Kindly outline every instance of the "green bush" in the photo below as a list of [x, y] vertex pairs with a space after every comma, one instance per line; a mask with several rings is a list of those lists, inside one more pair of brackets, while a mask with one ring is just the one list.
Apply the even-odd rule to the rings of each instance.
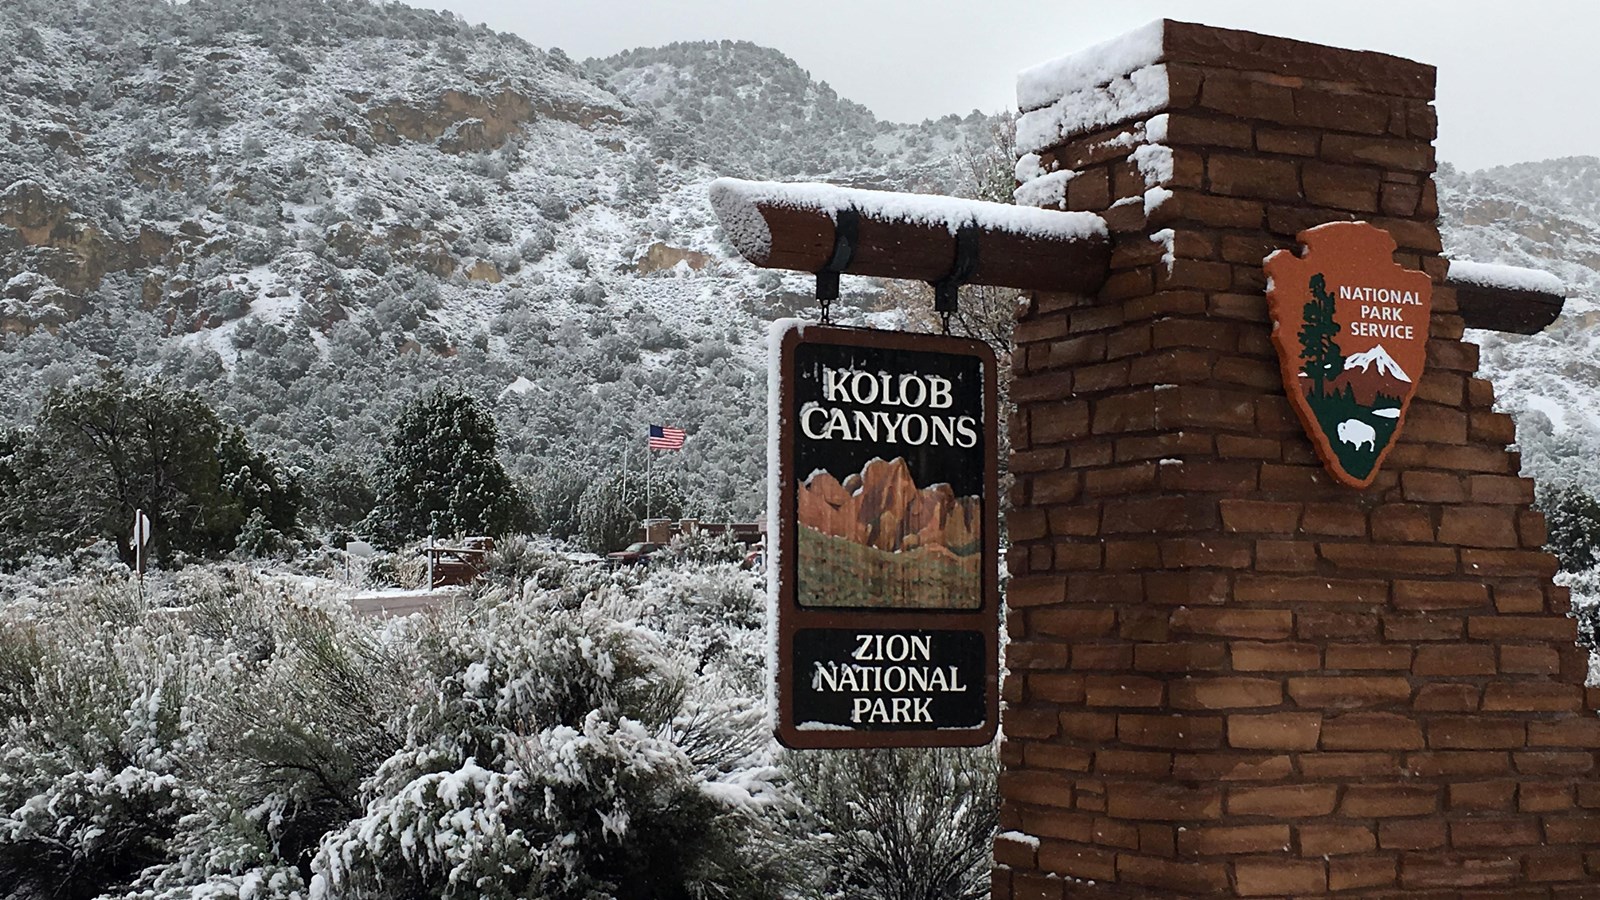
[[1539, 507], [1545, 512], [1547, 531], [1547, 549], [1557, 556], [1564, 571], [1575, 572], [1600, 565], [1600, 501], [1579, 486], [1569, 484], [1555, 487], [1543, 492], [1539, 500]]
[[472, 396], [457, 391], [437, 388], [409, 404], [399, 418], [376, 472], [376, 505], [367, 520], [373, 533], [391, 545], [429, 535], [504, 535], [521, 524], [523, 504], [518, 491], [497, 457], [497, 430], [493, 419]]
[[272, 458], [251, 448], [240, 430], [225, 423], [198, 394], [155, 379], [134, 382], [112, 369], [97, 380], [51, 390], [31, 431], [0, 442], [0, 499], [5, 500], [0, 518], [0, 550], [14, 559], [32, 551], [66, 553], [100, 538], [115, 543], [126, 562], [134, 559], [129, 535], [135, 511], [141, 509], [153, 525], [147, 554], [160, 561], [174, 561], [181, 555], [216, 556], [234, 548], [245, 522], [260, 515], [251, 540], [260, 543], [270, 531], [286, 541], [296, 535], [301, 495], [297, 481]]

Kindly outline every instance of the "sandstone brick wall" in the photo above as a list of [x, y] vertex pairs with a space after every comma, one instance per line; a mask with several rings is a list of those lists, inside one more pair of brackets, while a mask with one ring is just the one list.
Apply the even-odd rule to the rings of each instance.
[[[1406, 60], [1170, 22], [1163, 37], [1170, 88], [1166, 144], [1173, 149], [1172, 196], [1145, 216], [1146, 177], [1129, 159], [1125, 125], [1071, 138], [1043, 155], [1045, 169], [1074, 168], [1064, 208], [1103, 212], [1114, 230], [1113, 273], [1098, 297], [1037, 295], [1016, 328], [1008, 663], [1003, 724], [1002, 835], [996, 842], [995, 900], [1060, 900], [1071, 897], [1600, 898], [1600, 726], [1564, 590], [1557, 587], [1530, 481], [1519, 476], [1512, 421], [1496, 411], [1448, 288], [1435, 219], [1433, 69]], [[1331, 482], [1286, 400], [1269, 337], [1261, 260], [1311, 224], [1365, 218], [1396, 236], [1398, 261], [1436, 280], [1427, 368], [1398, 445], [1373, 486], [1361, 492]]]

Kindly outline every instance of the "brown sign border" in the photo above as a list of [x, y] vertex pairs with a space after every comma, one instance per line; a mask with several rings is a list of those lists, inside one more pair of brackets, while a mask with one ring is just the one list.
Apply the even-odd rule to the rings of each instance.
[[[776, 477], [778, 510], [773, 613], [777, 654], [769, 679], [776, 698], [775, 736], [784, 746], [795, 749], [982, 746], [991, 742], [997, 732], [999, 703], [999, 585], [997, 362], [993, 350], [984, 341], [938, 335], [793, 323], [782, 334], [779, 346], [777, 409], [768, 412], [776, 421], [778, 448]], [[937, 611], [820, 609], [800, 607], [796, 599], [797, 523], [794, 458], [796, 424], [786, 408], [795, 392], [795, 350], [804, 343], [977, 356], [984, 371], [983, 416], [985, 463], [983, 490], [982, 604], [977, 610]], [[984, 681], [986, 711], [983, 725], [976, 728], [873, 730], [802, 730], [796, 727], [791, 679], [796, 631], [809, 628], [836, 629], [945, 630], [977, 631], [983, 635], [986, 654]]]

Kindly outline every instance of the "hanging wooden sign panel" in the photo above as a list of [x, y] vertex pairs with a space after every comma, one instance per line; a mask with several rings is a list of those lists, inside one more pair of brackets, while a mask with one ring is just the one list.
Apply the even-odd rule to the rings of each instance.
[[1342, 484], [1361, 489], [1371, 484], [1398, 438], [1424, 368], [1431, 310], [1432, 281], [1425, 272], [1406, 269], [1392, 260], [1397, 243], [1386, 231], [1364, 222], [1334, 222], [1308, 229], [1297, 236], [1306, 249], [1303, 256], [1282, 249], [1267, 257], [1264, 266], [1268, 279], [1267, 297], [1282, 376], [1288, 397], [1328, 471]]
[[771, 425], [776, 441], [768, 465], [777, 512], [771, 577], [777, 736], [787, 746], [798, 748], [973, 746], [993, 738], [998, 710], [998, 523], [995, 359], [984, 342], [930, 335], [786, 323], [774, 327]]

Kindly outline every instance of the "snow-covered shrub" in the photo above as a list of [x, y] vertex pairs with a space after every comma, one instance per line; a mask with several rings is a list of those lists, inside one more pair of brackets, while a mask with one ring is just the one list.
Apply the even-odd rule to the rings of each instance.
[[11, 604], [0, 637], [0, 877], [10, 897], [293, 898], [304, 894], [299, 870], [323, 834], [359, 813], [358, 786], [400, 743], [387, 730], [411, 698], [394, 694], [393, 656], [340, 604], [324, 607], [284, 580], [271, 580], [245, 570], [195, 570], [151, 580], [149, 601], [137, 601], [126, 579], [80, 579], [57, 587], [30, 616]]
[[416, 588], [426, 580], [426, 561], [421, 554], [421, 549], [427, 542], [423, 541], [407, 544], [395, 552], [379, 552], [367, 562], [365, 579], [369, 586], [381, 588], [387, 587]]
[[733, 704], [706, 703], [693, 696], [687, 676], [650, 632], [587, 610], [504, 602], [472, 617], [426, 620], [416, 638], [418, 685], [437, 686], [407, 714], [405, 744], [365, 782], [366, 813], [323, 838], [310, 891], [313, 898], [394, 896], [512, 898], [774, 896], [778, 886], [750, 841], [761, 822], [755, 812], [777, 800], [768, 769], [747, 765], [762, 740], [759, 712]]
[[1560, 573], [1556, 577], [1557, 583], [1567, 587], [1570, 591], [1572, 614], [1578, 621], [1578, 644], [1600, 652], [1600, 567], [1591, 567], [1585, 569]]
[[[457, 608], [399, 620], [364, 619], [306, 577], [264, 574], [242, 566], [201, 566], [150, 576], [141, 602], [123, 568], [97, 562], [28, 564], [0, 587], [0, 882], [13, 899], [58, 896], [121, 900], [509, 897], [560, 899], [967, 897], [971, 865], [986, 867], [993, 814], [993, 758], [977, 753], [786, 757], [801, 790], [791, 788], [763, 721], [764, 601], [758, 577], [727, 560], [731, 546], [687, 541], [649, 567], [610, 570], [542, 541], [511, 539], [495, 555], [491, 575]], [[906, 848], [907, 833], [928, 845]]]
[[207, 691], [206, 677], [192, 648], [172, 633], [116, 626], [129, 606], [109, 593], [99, 599], [118, 601], [111, 605], [83, 604], [56, 612], [48, 623], [7, 622], [0, 630], [0, 709], [6, 716], [0, 735], [0, 879], [17, 896], [92, 897], [106, 889], [129, 883], [145, 869], [164, 860], [181, 819], [192, 811], [192, 799], [182, 789], [183, 774], [199, 749], [188, 698]]
[[561, 196], [552, 193], [541, 196], [536, 204], [541, 216], [546, 220], [552, 222], [559, 222], [564, 221], [570, 217], [570, 211], [566, 202]]
[[998, 822], [997, 761], [992, 746], [970, 750], [874, 750], [789, 752], [782, 761], [806, 810], [812, 839], [799, 841], [794, 852], [804, 854], [815, 877], [812, 896], [829, 900], [980, 900], [989, 896], [991, 842]]
[[487, 590], [499, 589], [512, 593], [554, 588], [565, 584], [572, 576], [572, 571], [578, 564], [571, 561], [555, 542], [547, 538], [532, 538], [521, 535], [509, 535], [497, 541], [494, 550], [488, 554], [488, 570], [478, 581]]
[[619, 473], [609, 478], [597, 478], [590, 483], [581, 496], [578, 509], [579, 537], [590, 550], [603, 553], [619, 549], [627, 544], [639, 523], [647, 514], [667, 518], [679, 518], [684, 505], [683, 493], [672, 482], [664, 478], [657, 478], [651, 488], [648, 511], [646, 486], [637, 473]]
[[518, 251], [522, 258], [528, 262], [537, 262], [556, 247], [556, 239], [554, 233], [547, 227], [541, 226], [519, 244]]

